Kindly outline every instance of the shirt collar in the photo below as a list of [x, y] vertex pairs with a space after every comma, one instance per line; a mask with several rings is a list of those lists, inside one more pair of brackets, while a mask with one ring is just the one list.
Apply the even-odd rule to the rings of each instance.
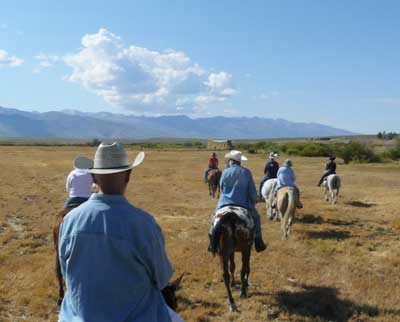
[[90, 200], [96, 201], [100, 201], [106, 203], [112, 203], [116, 204], [121, 203], [126, 203], [128, 202], [124, 195], [114, 195], [106, 194], [92, 193], [90, 197]]

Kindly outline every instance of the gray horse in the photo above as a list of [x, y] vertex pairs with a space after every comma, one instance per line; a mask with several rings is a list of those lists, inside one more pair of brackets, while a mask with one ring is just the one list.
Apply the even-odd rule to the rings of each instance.
[[275, 188], [277, 184], [277, 180], [278, 179], [274, 178], [266, 181], [263, 185], [261, 192], [262, 197], [265, 199], [266, 209], [266, 213], [267, 217], [271, 220], [275, 219], [278, 220], [277, 212], [275, 208], [272, 208], [273, 199], [274, 193]]
[[325, 199], [328, 202], [332, 202], [332, 204], [336, 204], [339, 195], [339, 191], [341, 186], [341, 180], [339, 176], [335, 174], [331, 174], [326, 178], [324, 179], [323, 184]]

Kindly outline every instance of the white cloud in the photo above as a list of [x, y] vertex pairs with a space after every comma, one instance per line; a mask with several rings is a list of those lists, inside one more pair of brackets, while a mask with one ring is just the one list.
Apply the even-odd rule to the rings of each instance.
[[46, 69], [53, 67], [55, 63], [56, 63], [61, 60], [61, 57], [60, 57], [56, 55], [49, 55], [41, 53], [35, 56], [36, 60], [38, 60], [38, 66], [33, 69], [33, 73], [39, 73]]
[[15, 67], [20, 65], [23, 64], [24, 61], [21, 59], [14, 56], [10, 56], [7, 51], [0, 49], [0, 67], [6, 66], [7, 67]]
[[259, 95], [259, 99], [264, 100], [269, 99], [273, 97], [279, 96], [280, 94], [280, 92], [276, 91], [270, 91], [272, 92], [264, 93], [263, 93]]
[[208, 103], [225, 101], [238, 92], [233, 85], [232, 75], [225, 72], [211, 72], [196, 64], [183, 52], [170, 49], [160, 52], [137, 46], [125, 46], [121, 38], [105, 29], [100, 29], [97, 33], [85, 35], [82, 39], [82, 48], [76, 53], [68, 55], [63, 58], [66, 64], [72, 68], [72, 72], [67, 79], [76, 82], [93, 91], [107, 102], [131, 111], [150, 114], [155, 113], [175, 113], [179, 111], [187, 113], [203, 113]]

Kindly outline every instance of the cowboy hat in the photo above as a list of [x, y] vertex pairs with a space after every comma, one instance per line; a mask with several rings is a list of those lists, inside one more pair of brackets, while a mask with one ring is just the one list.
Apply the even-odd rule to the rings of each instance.
[[226, 154], [225, 157], [227, 159], [233, 160], [239, 162], [246, 162], [248, 160], [247, 157], [243, 156], [241, 152], [236, 150], [232, 150]]
[[270, 152], [269, 157], [270, 159], [274, 159], [278, 157], [278, 154], [274, 152]]
[[283, 166], [286, 167], [292, 167], [292, 165], [293, 165], [291, 160], [290, 159], [286, 159], [288, 160], [285, 160]]
[[85, 157], [79, 157], [75, 159], [74, 164], [76, 168], [92, 174], [109, 174], [121, 172], [129, 170], [137, 166], [143, 162], [145, 156], [144, 152], [139, 152], [137, 155], [133, 164], [129, 164], [127, 154], [123, 146], [119, 142], [115, 142], [109, 145], [101, 142], [96, 151], [94, 160], [89, 159]]

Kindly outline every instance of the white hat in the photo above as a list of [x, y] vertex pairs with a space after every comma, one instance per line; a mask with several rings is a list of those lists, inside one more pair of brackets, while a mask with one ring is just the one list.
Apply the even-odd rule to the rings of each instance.
[[83, 170], [86, 172], [94, 174], [109, 174], [121, 172], [129, 170], [137, 166], [143, 162], [145, 156], [144, 152], [139, 152], [137, 155], [133, 164], [129, 164], [127, 154], [123, 146], [119, 142], [115, 142], [110, 145], [102, 143], [99, 145], [96, 151], [94, 161], [89, 159], [85, 157], [79, 157], [75, 159], [74, 164], [75, 168]]
[[278, 154], [274, 152], [270, 152], [269, 157], [270, 159], [274, 159], [278, 157]]
[[233, 160], [240, 162], [246, 162], [248, 160], [247, 157], [243, 156], [241, 152], [236, 150], [231, 150], [230, 152], [225, 155], [225, 158]]

